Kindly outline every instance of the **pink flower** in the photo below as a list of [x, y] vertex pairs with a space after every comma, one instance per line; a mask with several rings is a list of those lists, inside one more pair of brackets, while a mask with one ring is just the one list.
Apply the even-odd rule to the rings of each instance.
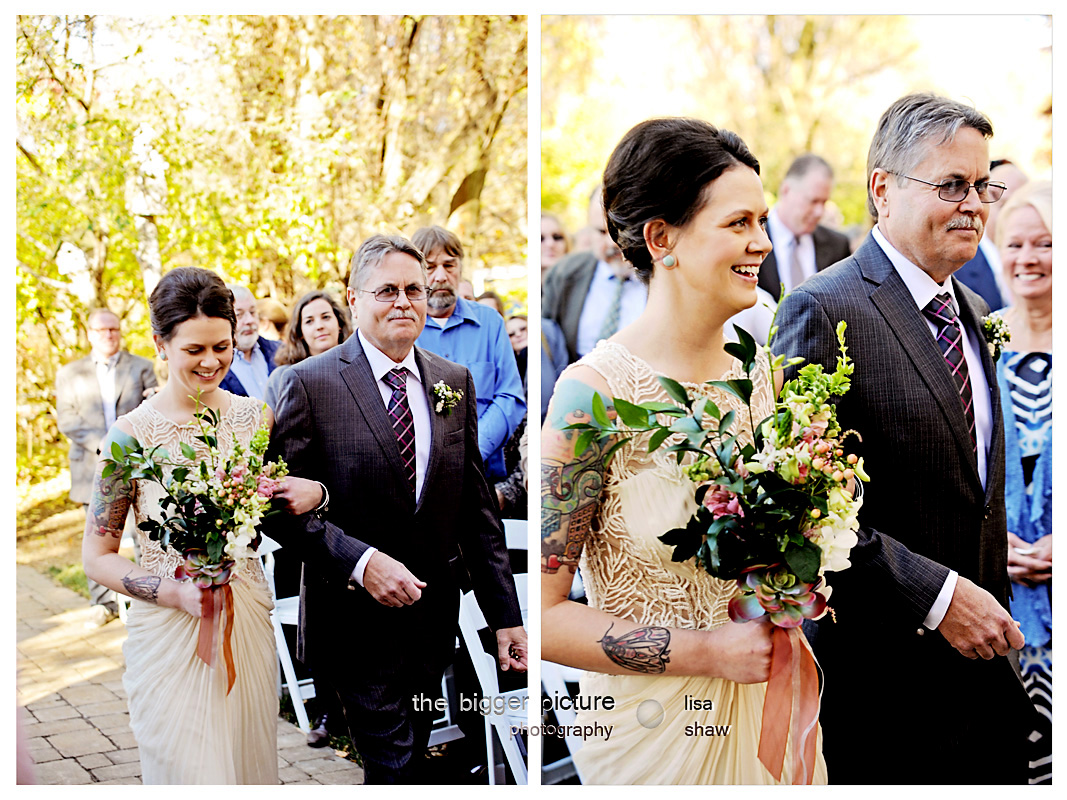
[[706, 492], [703, 499], [703, 505], [709, 509], [715, 518], [727, 515], [736, 515], [740, 517], [745, 516], [736, 494], [721, 486], [715, 485]]
[[280, 482], [261, 474], [258, 479], [257, 492], [260, 496], [270, 499], [279, 487]]

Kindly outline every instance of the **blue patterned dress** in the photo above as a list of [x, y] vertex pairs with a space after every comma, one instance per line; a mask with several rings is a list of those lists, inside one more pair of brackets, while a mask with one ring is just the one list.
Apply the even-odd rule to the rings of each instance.
[[[1052, 402], [1051, 377], [1051, 353], [1003, 351], [997, 369], [1005, 424], [1006, 454], [1006, 499], [1008, 530], [1028, 542], [1034, 542], [1051, 532]], [[1052, 643], [1051, 582], [1031, 587], [1013, 583], [1012, 615], [1020, 622], [1027, 645], [1020, 655], [1025, 685], [1039, 715], [1040, 723], [1031, 738], [1030, 784], [1050, 784], [1052, 768], [1051, 745]]]

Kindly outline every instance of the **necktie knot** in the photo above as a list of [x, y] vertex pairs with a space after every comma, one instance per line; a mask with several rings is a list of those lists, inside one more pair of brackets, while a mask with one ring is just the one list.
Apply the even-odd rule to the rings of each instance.
[[390, 387], [395, 390], [406, 388], [406, 370], [403, 366], [391, 370], [382, 377]]
[[923, 313], [932, 319], [937, 323], [944, 325], [956, 325], [958, 318], [952, 303], [950, 295], [947, 292], [938, 294], [931, 300], [923, 310]]

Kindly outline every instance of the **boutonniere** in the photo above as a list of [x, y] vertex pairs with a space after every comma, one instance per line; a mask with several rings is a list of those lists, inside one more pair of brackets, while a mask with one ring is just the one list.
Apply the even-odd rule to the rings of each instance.
[[435, 409], [436, 413], [448, 416], [463, 397], [463, 392], [452, 388], [448, 386], [442, 381], [438, 381], [432, 388], [432, 392], [435, 399]]
[[1010, 341], [1011, 335], [1010, 329], [1004, 317], [997, 313], [992, 313], [981, 318], [980, 323], [993, 362], [998, 359], [1004, 345]]

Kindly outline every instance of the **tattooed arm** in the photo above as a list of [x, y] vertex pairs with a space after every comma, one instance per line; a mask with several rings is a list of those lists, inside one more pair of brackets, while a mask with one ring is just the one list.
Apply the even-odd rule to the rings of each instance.
[[592, 416], [592, 395], [598, 391], [607, 403], [612, 394], [601, 376], [589, 367], [578, 367], [557, 384], [542, 431], [541, 535], [542, 539], [542, 657], [550, 661], [609, 674], [709, 675], [747, 684], [767, 680], [770, 663], [770, 630], [765, 621], [740, 624], [730, 623], [708, 632], [639, 624], [567, 599], [583, 548], [599, 516], [605, 473], [603, 456], [614, 440], [590, 444], [583, 453], [574, 454], [578, 432], [563, 430], [567, 425]]
[[[127, 514], [132, 504], [136, 489], [135, 484], [125, 482], [117, 476], [102, 477], [103, 460], [97, 468], [87, 515], [82, 551], [84, 568], [86, 576], [109, 588], [135, 598], [165, 606], [179, 608], [194, 616], [202, 616], [201, 607], [203, 591], [190, 582], [181, 582], [153, 575], [119, 554], [119, 547]], [[113, 440], [123, 444], [133, 443], [132, 432], [125, 420], [119, 419], [109, 433], [102, 451], [109, 452]]]

